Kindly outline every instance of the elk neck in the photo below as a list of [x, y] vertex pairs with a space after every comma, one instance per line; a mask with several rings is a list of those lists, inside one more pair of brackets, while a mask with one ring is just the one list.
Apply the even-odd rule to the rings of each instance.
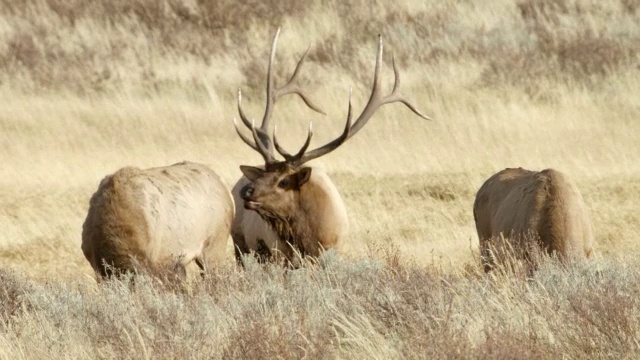
[[281, 240], [291, 245], [299, 252], [302, 257], [316, 253], [315, 249], [310, 249], [308, 244], [313, 244], [316, 239], [312, 239], [313, 233], [310, 228], [309, 215], [302, 207], [298, 207], [298, 211], [293, 215], [288, 217], [283, 217], [272, 214], [267, 214], [259, 213], [262, 218], [278, 236]]

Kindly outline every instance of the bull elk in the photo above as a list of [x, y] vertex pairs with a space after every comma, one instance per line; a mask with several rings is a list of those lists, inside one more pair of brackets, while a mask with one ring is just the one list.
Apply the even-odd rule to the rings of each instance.
[[[399, 95], [400, 80], [399, 73], [394, 60], [395, 83], [392, 92], [385, 96], [381, 93], [380, 78], [383, 50], [381, 37], [379, 37], [372, 91], [368, 102], [356, 120], [352, 121], [351, 93], [349, 97], [348, 112], [345, 126], [340, 136], [324, 145], [312, 150], [308, 150], [313, 133], [310, 125], [306, 139], [301, 149], [294, 154], [288, 152], [279, 144], [274, 125], [273, 135], [269, 137], [269, 122], [277, 99], [288, 94], [296, 94], [313, 110], [322, 113], [296, 82], [308, 51], [300, 58], [292, 75], [285, 85], [276, 88], [272, 67], [274, 62], [279, 28], [272, 41], [267, 75], [266, 106], [261, 124], [258, 128], [243, 112], [241, 102], [241, 91], [238, 92], [238, 112], [243, 124], [251, 131], [252, 137], [243, 135], [234, 118], [235, 129], [242, 141], [260, 154], [264, 160], [264, 166], [239, 166], [243, 174], [232, 190], [235, 202], [245, 206], [237, 206], [232, 229], [236, 258], [241, 264], [241, 255], [256, 252], [260, 259], [273, 258], [277, 261], [284, 259], [287, 263], [295, 265], [304, 256], [318, 257], [323, 250], [340, 248], [348, 232], [348, 219], [346, 209], [336, 187], [324, 171], [316, 167], [304, 166], [307, 162], [332, 152], [362, 129], [378, 108], [385, 104], [401, 102], [421, 118], [430, 119]], [[274, 149], [285, 159], [277, 161]]]
[[481, 186], [476, 195], [473, 210], [476, 227], [480, 243], [481, 256], [485, 272], [490, 271], [498, 263], [504, 263], [506, 254], [501, 240], [507, 239], [511, 248], [520, 259], [533, 260], [530, 256], [532, 250], [540, 249], [565, 261], [578, 258], [588, 258], [592, 255], [593, 235], [590, 220], [582, 197], [576, 186], [565, 174], [553, 169], [539, 171], [531, 171], [520, 168], [508, 168], [493, 175]]
[[186, 265], [194, 261], [202, 271], [222, 260], [229, 235], [234, 209], [233, 200], [228, 190], [216, 173], [205, 165], [185, 162], [169, 166], [146, 169], [126, 167], [104, 178], [90, 200], [90, 206], [82, 231], [82, 251], [97, 274], [103, 278], [135, 270], [136, 263], [157, 270], [171, 268], [179, 271], [178, 275], [184, 275]]

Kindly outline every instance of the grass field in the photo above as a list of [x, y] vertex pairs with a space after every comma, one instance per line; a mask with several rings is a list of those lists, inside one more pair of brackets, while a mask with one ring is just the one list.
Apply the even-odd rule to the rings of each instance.
[[[185, 358], [249, 358], [253, 357], [320, 358], [636, 358], [640, 352], [638, 263], [640, 227], [640, 3], [630, 0], [616, 2], [536, 0], [496, 1], [483, 5], [460, 1], [394, 3], [389, 1], [249, 2], [170, 0], [166, 1], [0, 0], [0, 301], [0, 357], [9, 358]], [[245, 110], [255, 118], [263, 111], [264, 83], [270, 40], [277, 26], [282, 26], [277, 64], [278, 78], [288, 76], [301, 53], [311, 44], [310, 59], [302, 74], [311, 95], [328, 115], [314, 114], [295, 98], [280, 101], [274, 115], [282, 142], [291, 149], [302, 144], [309, 121], [314, 121], [314, 144], [319, 145], [339, 134], [346, 118], [348, 89], [352, 86], [356, 111], [365, 104], [370, 87], [378, 32], [385, 40], [385, 86], [392, 87], [391, 52], [395, 54], [401, 71], [403, 92], [435, 121], [422, 120], [400, 105], [385, 106], [350, 142], [314, 163], [327, 169], [347, 204], [351, 234], [345, 254], [333, 256], [320, 266], [285, 274], [278, 268], [253, 266], [245, 273], [234, 268], [230, 241], [228, 263], [205, 283], [171, 288], [148, 279], [134, 291], [117, 283], [98, 288], [80, 249], [80, 234], [89, 199], [103, 177], [123, 166], [153, 167], [185, 160], [210, 164], [231, 187], [240, 175], [239, 164], [260, 164], [260, 157], [240, 141], [233, 128], [237, 88], [242, 87]], [[588, 205], [596, 236], [594, 262], [565, 270], [552, 263], [543, 266], [533, 282], [480, 275], [472, 207], [475, 192], [486, 178], [504, 167], [555, 168], [574, 178]]]

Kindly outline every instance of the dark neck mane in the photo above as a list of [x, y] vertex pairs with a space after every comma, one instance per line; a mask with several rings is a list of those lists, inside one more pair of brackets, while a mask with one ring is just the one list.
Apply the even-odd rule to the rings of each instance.
[[285, 218], [279, 217], [274, 214], [268, 214], [260, 213], [261, 218], [267, 223], [274, 232], [278, 235], [279, 239], [290, 245], [304, 257], [308, 252], [304, 245], [305, 241], [304, 240], [310, 236], [310, 231], [303, 225], [306, 224], [305, 219], [303, 219], [292, 217]]

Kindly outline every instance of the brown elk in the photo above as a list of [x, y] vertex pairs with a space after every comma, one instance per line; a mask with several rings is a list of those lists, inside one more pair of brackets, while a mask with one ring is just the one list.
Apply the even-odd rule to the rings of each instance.
[[[517, 258], [534, 261], [530, 256], [532, 251], [539, 249], [549, 254], [554, 255], [565, 261], [577, 258], [588, 258], [592, 255], [593, 236], [590, 219], [582, 196], [575, 185], [565, 174], [553, 169], [539, 171], [531, 171], [520, 168], [508, 168], [495, 174], [485, 181], [476, 194], [473, 210], [476, 227], [480, 243], [482, 262], [486, 272], [490, 271], [498, 263], [504, 263], [510, 251]], [[504, 239], [508, 241], [510, 248], [505, 248]], [[536, 266], [535, 262], [529, 265]]]
[[227, 188], [215, 172], [205, 165], [185, 162], [169, 166], [146, 169], [126, 167], [104, 178], [91, 198], [89, 210], [82, 230], [82, 248], [84, 255], [98, 275], [103, 278], [121, 274], [127, 271], [135, 271], [136, 263], [154, 271], [169, 268], [179, 270], [178, 274], [184, 276], [186, 265], [194, 260], [203, 272], [223, 259], [232, 221], [234, 209], [233, 199]]
[[[237, 260], [241, 262], [241, 255], [255, 251], [262, 258], [273, 256], [277, 261], [283, 258], [289, 263], [295, 265], [304, 256], [317, 257], [324, 250], [340, 248], [348, 232], [348, 219], [345, 206], [335, 186], [326, 173], [318, 167], [303, 166], [308, 162], [331, 152], [336, 149], [359, 131], [382, 105], [397, 102], [403, 103], [421, 118], [430, 119], [399, 95], [400, 77], [394, 60], [395, 83], [392, 92], [386, 96], [381, 93], [380, 74], [382, 63], [382, 40], [379, 36], [372, 92], [368, 102], [356, 120], [352, 122], [352, 107], [350, 94], [346, 124], [341, 135], [332, 141], [318, 148], [308, 151], [312, 136], [311, 125], [303, 146], [296, 154], [289, 154], [278, 142], [274, 126], [273, 137], [269, 137], [269, 123], [276, 99], [288, 94], [298, 94], [311, 109], [321, 112], [297, 84], [296, 80], [307, 53], [301, 57], [290, 79], [284, 86], [276, 88], [272, 70], [279, 33], [279, 28], [272, 42], [267, 78], [267, 96], [266, 107], [261, 125], [257, 127], [247, 117], [241, 108], [241, 92], [238, 93], [238, 109], [241, 121], [252, 131], [252, 139], [242, 134], [234, 118], [237, 133], [248, 146], [260, 153], [264, 160], [264, 167], [240, 166], [244, 175], [234, 186], [232, 193], [237, 204], [243, 203], [245, 206], [237, 206], [232, 231]], [[276, 159], [274, 149], [283, 157], [283, 162]]]

